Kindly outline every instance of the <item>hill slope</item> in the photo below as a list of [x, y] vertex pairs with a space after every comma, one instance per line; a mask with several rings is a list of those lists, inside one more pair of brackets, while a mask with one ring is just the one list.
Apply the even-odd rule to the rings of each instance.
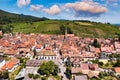
[[47, 19], [45, 18], [40, 18], [28, 15], [18, 14], [11, 13], [1, 10], [0, 11], [0, 24], [4, 24], [16, 22], [28, 22], [32, 21], [30, 22], [37, 21], [42, 21]]
[[[115, 33], [120, 33], [120, 31], [119, 27], [116, 27], [110, 24], [105, 24], [93, 22], [89, 22], [88, 20], [88, 22], [78, 21], [73, 21], [57, 20], [48, 20], [44, 21], [29, 23], [20, 23], [12, 24], [14, 27], [13, 31], [16, 32], [31, 33], [31, 32], [34, 33], [38, 33], [53, 34], [63, 34], [62, 31], [63, 33], [65, 30], [65, 28], [67, 28], [71, 31], [76, 35], [79, 36], [83, 36], [83, 37], [85, 36], [94, 37], [92, 36], [97, 37], [108, 37], [108, 36], [110, 37], [115, 35]], [[62, 28], [61, 30], [61, 27], [65, 27], [64, 28], [64, 31], [63, 30]]]
[[19, 14], [15, 14], [11, 13], [1, 10], [0, 11], [0, 31], [1, 29], [4, 33], [7, 32], [11, 32], [11, 31], [15, 32], [32, 33], [36, 33], [53, 34], [64, 34], [65, 32], [66, 27], [68, 31], [68, 33], [73, 33], [78, 36], [80, 36], [87, 37], [85, 36], [94, 37], [112, 37], [116, 34], [114, 33], [119, 33], [120, 35], [120, 28], [118, 27], [116, 27], [110, 24], [105, 24], [93, 22], [87, 21], [79, 21], [75, 20], [77, 21], [61, 20], [49, 20], [46, 18], [40, 18], [27, 15]]

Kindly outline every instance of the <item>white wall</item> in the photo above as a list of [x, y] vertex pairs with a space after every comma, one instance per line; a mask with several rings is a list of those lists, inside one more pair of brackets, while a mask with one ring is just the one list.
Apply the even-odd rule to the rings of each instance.
[[4, 59], [1, 63], [0, 61], [0, 70], [2, 67], [6, 62]]

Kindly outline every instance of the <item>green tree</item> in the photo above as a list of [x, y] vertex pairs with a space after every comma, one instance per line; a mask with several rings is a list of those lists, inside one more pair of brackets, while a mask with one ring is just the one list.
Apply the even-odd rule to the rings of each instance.
[[60, 27], [61, 34], [63, 34], [64, 36], [66, 28], [64, 27], [66, 26], [62, 25]]
[[33, 79], [38, 79], [39, 77], [38, 73], [37, 75], [36, 73], [33, 77]]
[[67, 27], [67, 30], [68, 34], [73, 34], [73, 30], [72, 32], [71, 28]]
[[[65, 34], [66, 28], [67, 30], [68, 35], [69, 34], [73, 34], [73, 31], [70, 29], [72, 28], [66, 27], [63, 25], [61, 25], [60, 28], [61, 34]], [[67, 24], [67, 26], [68, 26], [68, 25]]]
[[54, 72], [53, 70], [52, 75], [58, 75], [56, 74], [60, 71], [58, 71], [59, 69], [57, 65], [54, 65]]
[[30, 78], [34, 77], [32, 76], [34, 75], [29, 73], [28, 76]]
[[115, 67], [120, 67], [120, 59], [118, 59], [114, 66]]
[[34, 47], [33, 53], [34, 51], [34, 56], [33, 56], [34, 58], [37, 54], [37, 52], [35, 48]]
[[46, 80], [48, 78], [46, 77], [42, 77], [41, 80]]
[[38, 68], [38, 73], [40, 73], [42, 75], [48, 75], [52, 74], [53, 75], [57, 75], [58, 71], [58, 66], [56, 64], [55, 65], [53, 61], [47, 61], [49, 62], [44, 62], [41, 64], [39, 70]]
[[70, 57], [68, 57], [66, 62], [66, 66], [69, 67], [73, 66], [72, 65], [71, 60], [70, 62]]
[[94, 39], [93, 44], [92, 42], [92, 46], [96, 47], [94, 48], [99, 48], [100, 46], [99, 41], [98, 43], [97, 39]]
[[68, 66], [66, 69], [66, 72], [65, 73], [67, 78], [70, 79], [72, 78], [71, 70]]
[[120, 41], [120, 33], [118, 36], [118, 40]]
[[104, 72], [100, 72], [98, 76], [101, 78], [104, 78], [105, 74], [104, 76]]
[[11, 33], [13, 28], [13, 26], [11, 25], [0, 25], [0, 30], [4, 33]]
[[98, 62], [99, 67], [100, 66], [103, 66], [104, 63], [102, 62]]
[[0, 78], [2, 78], [2, 71], [0, 71]]
[[7, 79], [9, 78], [9, 74], [8, 71], [2, 71], [4, 72], [0, 72], [0, 78]]

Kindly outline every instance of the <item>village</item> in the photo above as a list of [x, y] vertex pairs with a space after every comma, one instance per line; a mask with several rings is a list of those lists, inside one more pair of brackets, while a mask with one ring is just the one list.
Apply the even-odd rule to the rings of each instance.
[[[88, 37], [84, 38], [76, 36], [73, 34], [57, 35], [37, 34], [32, 33], [30, 34], [25, 34], [16, 32], [14, 35], [10, 33], [4, 34], [3, 35], [1, 31], [0, 33], [1, 37], [0, 42], [0, 78], [2, 79], [17, 80], [120, 80], [120, 59], [119, 61], [120, 55], [120, 42], [118, 38], [110, 38], [106, 39], [102, 38], [90, 38]], [[48, 71], [53, 68], [49, 68], [47, 72], [43, 69], [48, 69], [45, 67], [50, 67], [50, 66], [54, 67], [53, 71]], [[52, 64], [53, 65], [49, 65], [47, 64]], [[49, 66], [43, 66], [47, 65]]]

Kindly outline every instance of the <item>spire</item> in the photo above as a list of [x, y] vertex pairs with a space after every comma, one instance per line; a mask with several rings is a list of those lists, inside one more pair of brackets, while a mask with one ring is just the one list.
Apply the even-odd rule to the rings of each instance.
[[65, 35], [67, 35], [67, 26], [65, 30]]
[[67, 37], [67, 27], [65, 27], [65, 40]]

